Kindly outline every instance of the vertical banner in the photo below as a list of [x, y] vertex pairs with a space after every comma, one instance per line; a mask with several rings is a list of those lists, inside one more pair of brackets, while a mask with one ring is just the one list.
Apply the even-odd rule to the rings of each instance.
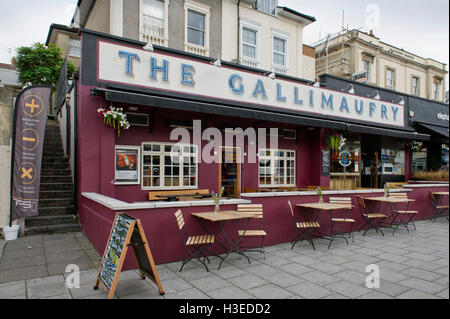
[[50, 87], [46, 86], [32, 86], [22, 90], [16, 99], [13, 122], [13, 143], [12, 156], [11, 193], [12, 198], [11, 205], [11, 215], [10, 224], [14, 219], [38, 215], [38, 210], [40, 175], [45, 129], [50, 98]]

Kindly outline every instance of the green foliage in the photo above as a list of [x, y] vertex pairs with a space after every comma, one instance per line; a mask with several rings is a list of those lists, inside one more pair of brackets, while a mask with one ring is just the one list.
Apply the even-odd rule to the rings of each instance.
[[[55, 91], [61, 68], [64, 62], [61, 51], [56, 45], [50, 43], [48, 47], [41, 43], [36, 43], [30, 47], [23, 46], [17, 49], [16, 66], [20, 76], [18, 77], [20, 84], [24, 86], [29, 84], [34, 85], [47, 85], [52, 87], [52, 91]], [[68, 79], [71, 79], [75, 68], [69, 60], [67, 63], [67, 69]]]

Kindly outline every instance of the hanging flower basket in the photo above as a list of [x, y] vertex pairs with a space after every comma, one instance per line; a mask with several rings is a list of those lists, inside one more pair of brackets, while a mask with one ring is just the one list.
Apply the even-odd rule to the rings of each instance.
[[346, 140], [343, 136], [342, 134], [334, 133], [329, 136], [329, 142], [330, 148], [333, 153], [336, 153], [340, 151], [345, 145]]
[[411, 151], [414, 152], [421, 152], [425, 147], [425, 146], [422, 142], [416, 141], [411, 141], [409, 145]]
[[108, 109], [100, 108], [98, 108], [97, 112], [100, 117], [103, 118], [103, 123], [112, 127], [117, 131], [118, 136], [120, 136], [120, 131], [121, 129], [125, 130], [130, 128], [130, 124], [127, 119], [125, 114], [123, 112], [123, 108], [110, 106]]

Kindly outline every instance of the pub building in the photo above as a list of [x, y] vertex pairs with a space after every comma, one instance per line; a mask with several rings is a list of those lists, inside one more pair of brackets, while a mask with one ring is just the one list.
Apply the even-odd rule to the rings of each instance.
[[[411, 158], [408, 146], [411, 141], [429, 141], [432, 134], [418, 131], [411, 124], [411, 111], [408, 104], [390, 96], [385, 99], [383, 94], [350, 93], [325, 81], [322, 85], [280, 74], [271, 75], [267, 71], [209, 58], [155, 45], [149, 51], [143, 42], [125, 39], [81, 28], [82, 53], [80, 69], [75, 81], [71, 104], [72, 120], [71, 135], [75, 137], [73, 159], [76, 172], [77, 208], [82, 229], [99, 253], [103, 253], [116, 212], [124, 212], [141, 220], [156, 264], [183, 260], [185, 253], [174, 213], [180, 208], [190, 233], [203, 232], [205, 226], [213, 231], [218, 225], [204, 224], [191, 213], [215, 210], [213, 200], [186, 197], [171, 201], [158, 194], [165, 191], [184, 190], [215, 192], [225, 189], [219, 210], [235, 209], [239, 203], [262, 203], [264, 211], [264, 228], [267, 232], [266, 245], [290, 242], [296, 234], [287, 202], [298, 203], [317, 202], [316, 187], [322, 187], [325, 202], [331, 196], [352, 197], [354, 207], [351, 213], [356, 222], [353, 229], [359, 229], [363, 223], [354, 196], [382, 196], [384, 182], [407, 182], [411, 175]], [[416, 199], [414, 209], [421, 211], [417, 219], [430, 218], [433, 211], [427, 190], [448, 190], [448, 185], [430, 184], [408, 188], [408, 197]], [[131, 128], [118, 131], [103, 120], [98, 110], [111, 107], [124, 109]], [[245, 135], [243, 146], [226, 139], [226, 132], [242, 128], [244, 135], [252, 129], [258, 133], [255, 141]], [[213, 140], [220, 146], [210, 148], [212, 137], [202, 133], [211, 128], [223, 134]], [[190, 133], [190, 140], [179, 143], [175, 129], [184, 129]], [[320, 215], [321, 230], [326, 232], [329, 226], [329, 216]], [[135, 268], [134, 258], [128, 256], [124, 268]], [[205, 159], [202, 152], [218, 159], [211, 162]], [[231, 237], [237, 235], [237, 228], [230, 224]], [[294, 207], [300, 219], [305, 217], [301, 209]], [[212, 247], [213, 251], [221, 253], [220, 247]], [[255, 148], [256, 160], [250, 158]], [[202, 135], [196, 133], [201, 126]]]

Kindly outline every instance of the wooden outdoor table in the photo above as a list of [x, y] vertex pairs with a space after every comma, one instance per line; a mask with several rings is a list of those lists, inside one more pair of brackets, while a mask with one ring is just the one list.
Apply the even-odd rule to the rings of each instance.
[[[219, 270], [224, 260], [232, 253], [236, 253], [243, 256], [247, 258], [249, 264], [251, 263], [249, 257], [244, 254], [240, 249], [239, 244], [243, 236], [240, 236], [237, 242], [233, 242], [229, 237], [225, 231], [224, 227], [224, 223], [228, 221], [247, 219], [247, 222], [244, 233], [247, 229], [249, 222], [250, 218], [256, 217], [258, 215], [252, 213], [233, 211], [235, 210], [225, 210], [227, 211], [213, 212], [208, 212], [192, 213], [192, 215], [203, 220], [214, 222], [219, 222], [220, 227], [220, 231], [223, 235], [226, 240], [231, 246], [229, 249], [219, 241], [217, 239], [216, 241], [224, 250], [226, 254], [220, 263], [218, 268]], [[207, 229], [205, 230], [209, 233]]]
[[[332, 215], [332, 211], [336, 210], [345, 209], [352, 209], [353, 205], [344, 204], [332, 203], [321, 203], [315, 202], [313, 203], [306, 203], [296, 204], [296, 206], [304, 208], [315, 209], [313, 210], [325, 211], [329, 213], [330, 217], [330, 221], [331, 223]], [[321, 238], [331, 241], [330, 242], [328, 247], [329, 249], [332, 243], [338, 235], [333, 234], [332, 229], [331, 227], [330, 231], [330, 235], [328, 236], [324, 235], [319, 231]], [[348, 245], [348, 243], [347, 238], [346, 237], [341, 235], [341, 237], [345, 239]], [[315, 222], [316, 220], [317, 222], [318, 216], [317, 215]]]
[[398, 211], [397, 206], [397, 204], [401, 203], [405, 203], [409, 204], [411, 202], [416, 202], [414, 201], [416, 200], [407, 198], [389, 197], [385, 198], [384, 196], [380, 196], [376, 197], [369, 197], [364, 199], [367, 200], [383, 203], [387, 203], [390, 204], [390, 214], [392, 219], [390, 223], [389, 223], [384, 227], [394, 227], [394, 225], [397, 230], [400, 224], [395, 224], [396, 220], [396, 216], [395, 211]]

